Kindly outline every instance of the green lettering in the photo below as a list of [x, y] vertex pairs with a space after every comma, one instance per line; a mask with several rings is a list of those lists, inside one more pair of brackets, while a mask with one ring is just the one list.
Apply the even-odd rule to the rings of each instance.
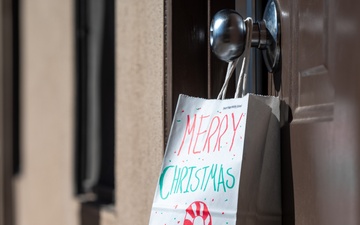
[[235, 183], [235, 176], [230, 173], [230, 170], [233, 168], [229, 168], [226, 173], [232, 178], [232, 184], [230, 187], [228, 179], [226, 182], [226, 186], [230, 189], [234, 187]]
[[[188, 172], [188, 168], [187, 167], [183, 167], [181, 171], [181, 177], [178, 183], [178, 186], [177, 191], [178, 189], [180, 193], [183, 193], [182, 188], [182, 183], [185, 178], [186, 177]], [[185, 174], [184, 172], [185, 169]]]
[[170, 192], [173, 193], [177, 193], [177, 189], [179, 180], [181, 175], [181, 170], [180, 168], [179, 170], [177, 165], [175, 168], [174, 178], [173, 179], [171, 190]]
[[200, 189], [202, 190], [206, 190], [204, 189], [203, 188], [203, 187], [206, 175], [207, 170], [209, 166], [205, 166], [207, 167], [203, 167], [204, 171], [202, 182], [201, 187]]
[[197, 167], [195, 166], [191, 166], [193, 167], [189, 167], [190, 172], [188, 181], [186, 189], [184, 193], [190, 192], [189, 191], [190, 182], [192, 178], [193, 169]]
[[165, 175], [168, 169], [175, 167], [173, 166], [169, 166], [165, 168], [160, 176], [159, 182], [160, 196], [161, 198], [165, 200], [166, 199], [167, 199], [170, 194], [171, 191], [167, 192], [166, 196], [164, 198], [163, 191], [163, 184]]
[[[213, 181], [213, 187], [215, 192], [216, 190], [216, 184], [215, 177], [217, 169], [217, 164], [213, 164], [209, 173], [205, 186], [203, 190], [205, 191], [207, 187], [208, 183], [210, 179], [211, 177]], [[215, 165], [215, 169], [214, 167]]]
[[191, 192], [195, 192], [196, 191], [198, 187], [200, 182], [200, 178], [198, 176], [198, 172], [202, 170], [203, 169], [198, 169], [195, 173], [195, 178], [197, 179], [197, 183], [195, 188], [193, 190], [193, 186], [191, 183], [190, 188]]
[[218, 181], [217, 191], [219, 191], [220, 187], [221, 183], [222, 184], [224, 192], [226, 192], [226, 189], [224, 179], [223, 169], [223, 165], [221, 164], [219, 172], [219, 176]]

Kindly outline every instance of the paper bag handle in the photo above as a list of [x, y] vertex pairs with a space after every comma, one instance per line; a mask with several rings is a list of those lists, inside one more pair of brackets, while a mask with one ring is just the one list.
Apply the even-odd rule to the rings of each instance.
[[[252, 18], [249, 17], [245, 19], [245, 23], [247, 31], [246, 34], [246, 42], [243, 59], [236, 90], [234, 97], [235, 98], [237, 98], [244, 96], [248, 71], [250, 54], [251, 45], [251, 41], [253, 28], [253, 22]], [[225, 99], [225, 97], [229, 81], [232, 76], [240, 58], [240, 57], [237, 58], [229, 62], [228, 65], [224, 83], [221, 89], [217, 98], [218, 99]], [[241, 96], [240, 95], [241, 92]]]

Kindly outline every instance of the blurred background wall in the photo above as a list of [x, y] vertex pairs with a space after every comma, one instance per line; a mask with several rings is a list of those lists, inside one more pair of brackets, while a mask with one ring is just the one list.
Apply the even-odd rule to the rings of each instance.
[[22, 225], [29, 224], [66, 224], [73, 225], [77, 224], [78, 205], [73, 193], [73, 161], [74, 121], [73, 113], [74, 108], [74, 30], [73, 1], [23, 0], [19, 4], [20, 19], [21, 73], [20, 86], [21, 90], [20, 103], [20, 120], [22, 121], [20, 129], [21, 157], [21, 169], [14, 181], [15, 218], [16, 224]]
[[[115, 169], [116, 188], [115, 189], [116, 203], [104, 204], [93, 204], [93, 195], [76, 192], [76, 165], [77, 111], [77, 35], [76, 20], [77, 11], [76, 1], [72, 0], [59, 1], [55, 0], [0, 0], [0, 7], [0, 91], [0, 225], [31, 225], [130, 224], [147, 224], [163, 152], [163, 48], [164, 2], [159, 0], [142, 1], [122, 0], [115, 1], [116, 64], [115, 121], [116, 128]], [[18, 70], [17, 86], [13, 87], [14, 77], [13, 68]], [[12, 153], [14, 142], [19, 151], [15, 157]], [[12, 29], [18, 25], [17, 41]], [[14, 61], [13, 53], [18, 54], [17, 65]], [[14, 128], [18, 129], [17, 137], [12, 136]], [[18, 112], [18, 121], [12, 119]], [[14, 91], [20, 95], [13, 97]], [[14, 48], [14, 41], [19, 42]], [[14, 17], [14, 13], [18, 13], [18, 17]]]

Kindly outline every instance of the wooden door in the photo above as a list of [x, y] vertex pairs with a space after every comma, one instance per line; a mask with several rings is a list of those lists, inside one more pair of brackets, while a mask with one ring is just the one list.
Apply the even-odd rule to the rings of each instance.
[[[281, 33], [282, 63], [280, 71], [274, 75], [269, 74], [269, 88], [263, 87], [261, 92], [279, 96], [289, 105], [290, 123], [282, 127], [282, 166], [283, 220], [284, 224], [308, 225], [327, 224], [360, 224], [360, 156], [360, 122], [357, 116], [360, 110], [360, 78], [357, 71], [357, 60], [356, 52], [360, 50], [360, 45], [355, 42], [360, 33], [360, 15], [357, 11], [360, 3], [347, 1], [312, 0], [279, 0], [281, 15]], [[180, 1], [183, 7], [173, 5], [172, 25], [172, 38], [170, 55], [166, 57], [170, 63], [166, 70], [171, 79], [167, 81], [172, 90], [164, 93], [172, 93], [173, 98], [167, 96], [169, 109], [176, 100], [177, 93], [182, 92], [192, 94], [197, 93], [203, 96], [212, 97], [217, 90], [216, 84], [222, 83], [217, 74], [222, 74], [225, 67], [216, 61], [210, 53], [206, 54], [205, 37], [194, 35], [203, 33], [194, 25], [201, 24], [201, 29], [206, 29], [209, 20], [203, 19], [202, 23], [194, 19], [201, 17], [188, 18], [187, 25], [183, 16], [176, 17], [176, 11], [181, 9], [194, 11], [193, 15], [199, 16], [200, 9], [206, 8], [210, 17], [219, 9], [233, 7], [234, 5], [211, 7], [216, 1], [203, 2], [198, 9], [192, 3], [187, 7], [184, 1]], [[200, 54], [194, 60], [185, 53], [190, 52], [194, 53], [196, 48]], [[201, 89], [198, 87], [207, 82], [209, 84]], [[206, 70], [208, 75], [200, 79], [200, 74], [206, 74]], [[182, 24], [184, 28], [180, 29], [178, 24]], [[172, 115], [171, 110], [165, 114]], [[172, 4], [180, 4], [175, 0]], [[188, 46], [184, 41], [189, 40]], [[199, 46], [205, 47], [199, 50]], [[165, 121], [171, 121], [168, 117]]]
[[[360, 33], [360, 15], [358, 11], [360, 3], [356, 1], [302, 0], [289, 1], [285, 0], [279, 0], [281, 12], [281, 33], [282, 63], [280, 97], [289, 104], [292, 120], [289, 126], [283, 128], [283, 170], [284, 224], [308, 225], [331, 224], [337, 225], [344, 224], [360, 224], [360, 122], [359, 118], [360, 102], [360, 78], [358, 70], [360, 45], [356, 43]], [[276, 94], [276, 87], [272, 84], [271, 94]], [[275, 80], [280, 80], [278, 75], [274, 75]]]

